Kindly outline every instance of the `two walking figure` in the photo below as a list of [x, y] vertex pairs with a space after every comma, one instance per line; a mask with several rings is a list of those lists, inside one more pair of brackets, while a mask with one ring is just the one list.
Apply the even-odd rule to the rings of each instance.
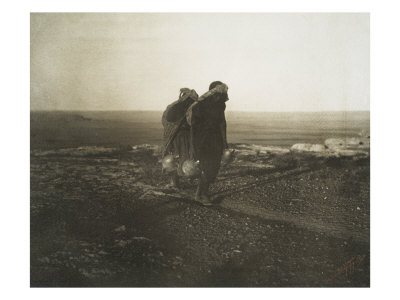
[[[227, 91], [229, 91], [227, 85], [219, 81], [213, 81], [209, 87], [209, 91], [199, 97], [194, 89], [182, 88], [180, 91], [179, 99], [168, 106], [164, 112], [162, 118], [162, 123], [164, 127], [164, 143], [163, 156], [164, 160], [176, 158], [176, 168], [166, 168], [171, 178], [171, 183], [174, 187], [179, 188], [179, 177], [183, 176], [196, 174], [199, 179], [195, 197], [195, 200], [200, 202], [204, 205], [212, 205], [209, 195], [209, 187], [216, 179], [221, 163], [221, 159], [224, 152], [228, 150], [226, 127], [225, 110], [226, 106], [225, 102], [229, 100]], [[193, 172], [194, 168], [199, 168], [198, 172]]]

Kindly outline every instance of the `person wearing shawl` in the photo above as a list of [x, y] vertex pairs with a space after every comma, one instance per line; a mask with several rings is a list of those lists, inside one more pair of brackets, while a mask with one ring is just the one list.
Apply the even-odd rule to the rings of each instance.
[[189, 107], [186, 114], [187, 122], [190, 127], [190, 158], [196, 161], [199, 161], [201, 173], [195, 197], [195, 200], [200, 202], [204, 205], [212, 205], [208, 192], [210, 184], [214, 182], [217, 176], [220, 167], [223, 151], [228, 148], [226, 133], [226, 127], [225, 110], [226, 106], [225, 102], [229, 100], [227, 92], [228, 88], [227, 85], [219, 81], [215, 81], [210, 84], [208, 92], [203, 95]]
[[184, 161], [190, 159], [190, 127], [186, 119], [186, 110], [199, 98], [195, 90], [186, 88], [181, 88], [178, 100], [168, 105], [162, 116], [162, 124], [164, 128], [163, 147], [163, 157], [170, 154], [177, 158], [177, 170], [170, 172], [171, 181], [171, 185], [176, 188], [179, 188], [179, 176], [183, 176], [182, 165]]

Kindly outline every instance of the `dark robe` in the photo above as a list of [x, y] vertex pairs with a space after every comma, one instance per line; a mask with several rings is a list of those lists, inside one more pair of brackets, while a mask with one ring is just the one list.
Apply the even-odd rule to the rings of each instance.
[[204, 95], [189, 108], [187, 114], [187, 118], [188, 122], [191, 127], [191, 153], [194, 159], [200, 161], [200, 168], [204, 176], [208, 183], [214, 182], [217, 176], [220, 166], [222, 153], [225, 148], [227, 148], [226, 135], [226, 125], [225, 114], [224, 112], [226, 107], [225, 102], [227, 98], [226, 94], [208, 92], [204, 98]]
[[183, 176], [182, 165], [185, 160], [189, 159], [190, 143], [190, 127], [185, 116], [187, 110], [194, 102], [197, 98], [197, 95], [194, 90], [182, 89], [181, 97], [176, 101], [168, 105], [162, 116], [162, 123], [164, 127], [164, 154], [173, 154], [174, 156], [178, 156], [178, 167], [177, 171], [179, 176]]

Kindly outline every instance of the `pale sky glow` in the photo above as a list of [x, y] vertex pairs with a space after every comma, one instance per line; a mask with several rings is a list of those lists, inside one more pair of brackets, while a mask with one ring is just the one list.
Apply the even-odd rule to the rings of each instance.
[[194, 88], [200, 95], [207, 91], [209, 83], [218, 79], [228, 84], [230, 100], [226, 109], [248, 111], [316, 111], [339, 110], [369, 110], [369, 14], [329, 14], [31, 14], [31, 110], [162, 110], [171, 102], [177, 99], [181, 87]]

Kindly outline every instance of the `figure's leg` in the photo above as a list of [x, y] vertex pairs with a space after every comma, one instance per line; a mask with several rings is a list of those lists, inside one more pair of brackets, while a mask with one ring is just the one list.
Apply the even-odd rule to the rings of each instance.
[[211, 202], [208, 194], [209, 190], [209, 183], [206, 177], [203, 173], [199, 179], [199, 181], [198, 186], [196, 191], [195, 200], [202, 203], [203, 205], [208, 206], [212, 205], [212, 202]]
[[178, 172], [172, 172], [170, 176], [170, 185], [175, 188], [179, 188], [180, 186], [179, 181], [179, 177], [177, 173]]
[[199, 180], [196, 191], [195, 197], [195, 201], [200, 202], [201, 202], [201, 181], [199, 178]]

